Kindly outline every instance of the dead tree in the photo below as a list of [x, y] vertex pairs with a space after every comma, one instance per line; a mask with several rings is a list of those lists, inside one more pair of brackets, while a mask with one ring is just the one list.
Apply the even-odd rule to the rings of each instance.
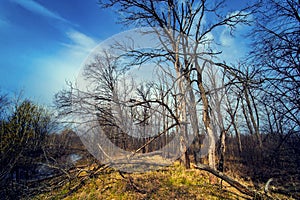
[[[209, 110], [209, 103], [207, 95], [207, 89], [204, 85], [203, 72], [210, 64], [214, 64], [212, 57], [220, 53], [218, 50], [211, 48], [214, 41], [211, 35], [214, 30], [220, 27], [228, 27], [233, 31], [237, 24], [248, 23], [247, 17], [252, 13], [248, 11], [250, 7], [244, 8], [237, 12], [228, 13], [228, 10], [223, 10], [224, 1], [218, 2], [204, 1], [191, 1], [187, 2], [168, 0], [163, 1], [149, 0], [151, 1], [123, 0], [119, 1], [113, 0], [100, 2], [104, 8], [115, 7], [119, 13], [123, 13], [121, 20], [125, 24], [134, 24], [138, 27], [148, 26], [153, 27], [154, 33], [159, 27], [161, 31], [157, 32], [157, 36], [161, 42], [162, 48], [159, 54], [156, 53], [134, 52], [139, 61], [148, 60], [154, 57], [158, 57], [166, 59], [173, 64], [176, 73], [178, 89], [181, 95], [178, 99], [180, 103], [178, 108], [180, 112], [179, 120], [181, 124], [180, 131], [183, 135], [187, 134], [186, 123], [187, 120], [191, 122], [194, 130], [198, 127], [199, 116], [195, 108], [200, 105], [196, 103], [201, 101], [203, 126], [204, 126], [208, 135], [210, 144], [208, 157], [211, 168], [215, 168], [215, 141], [213, 127]], [[198, 92], [200, 101], [198, 101], [195, 97]], [[194, 91], [194, 83], [196, 83], [197, 91]], [[182, 149], [186, 148], [183, 144]], [[186, 159], [186, 167], [188, 163]], [[182, 95], [185, 95], [184, 99]]]

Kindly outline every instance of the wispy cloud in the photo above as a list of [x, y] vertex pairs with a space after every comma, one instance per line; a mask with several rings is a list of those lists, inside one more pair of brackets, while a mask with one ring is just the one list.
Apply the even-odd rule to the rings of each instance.
[[220, 35], [220, 39], [219, 37], [221, 44], [221, 45], [225, 46], [229, 46], [233, 45], [234, 41], [234, 37], [230, 34], [230, 30], [226, 28], [224, 28], [221, 33]]
[[74, 51], [78, 51], [85, 52], [85, 53], [89, 52], [94, 48], [95, 48], [97, 44], [96, 40], [92, 38], [81, 32], [80, 32], [73, 29], [67, 32], [66, 31], [66, 36], [70, 39], [71, 43], [63, 44], [66, 46], [70, 48]]
[[58, 14], [48, 9], [42, 5], [32, 0], [10, 0], [13, 2], [19, 5], [25, 9], [32, 12], [43, 16], [46, 17], [58, 20], [65, 22], [67, 22], [69, 21], [62, 17]]
[[[249, 28], [247, 25], [241, 24], [237, 24], [233, 33], [229, 26], [224, 26], [218, 33], [218, 42], [222, 45], [218, 48], [223, 52], [220, 56], [221, 59], [226, 61], [228, 63], [235, 63], [244, 58], [248, 49], [248, 41], [246, 36], [244, 35], [248, 34]], [[230, 13], [229, 12], [228, 16], [234, 16], [238, 14], [242, 16], [239, 17], [235, 17], [235, 20], [251, 20], [253, 16], [249, 13], [241, 11], [235, 11]]]
[[[63, 43], [63, 47], [56, 55], [50, 56], [43, 56], [35, 59], [36, 70], [29, 76], [27, 81], [28, 87], [32, 89], [34, 94], [31, 94], [42, 102], [47, 104], [51, 104], [54, 94], [65, 87], [66, 85], [65, 81], [75, 81], [82, 67], [85, 60], [91, 51], [98, 43], [96, 39], [90, 37], [83, 33], [73, 29], [72, 29], [65, 33], [67, 38], [70, 41]], [[43, 66], [42, 68], [39, 66]]]

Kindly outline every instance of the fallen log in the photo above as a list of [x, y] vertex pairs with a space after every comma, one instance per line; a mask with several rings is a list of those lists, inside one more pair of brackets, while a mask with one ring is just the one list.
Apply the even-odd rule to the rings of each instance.
[[235, 188], [239, 191], [244, 194], [255, 198], [256, 199], [263, 199], [267, 197], [266, 195], [259, 192], [250, 188], [229, 177], [221, 172], [218, 171], [209, 167], [209, 166], [201, 164], [195, 165], [194, 163], [193, 167], [197, 169], [206, 171], [227, 182], [230, 185]]
[[270, 178], [266, 183], [262, 191], [258, 191], [247, 187], [239, 182], [228, 176], [224, 174], [223, 173], [213, 169], [206, 165], [200, 164], [197, 165], [193, 164], [194, 168], [206, 171], [221, 179], [225, 181], [230, 185], [235, 188], [242, 193], [251, 197], [255, 199], [279, 199], [271, 195], [271, 193], [276, 194], [278, 194], [290, 197], [297, 199], [300, 199], [300, 188], [294, 188], [292, 189], [293, 190], [280, 188], [270, 187], [270, 185], [274, 178]]

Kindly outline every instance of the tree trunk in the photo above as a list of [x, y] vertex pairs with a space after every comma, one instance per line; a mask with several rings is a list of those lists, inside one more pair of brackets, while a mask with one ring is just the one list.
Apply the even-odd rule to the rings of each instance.
[[187, 140], [188, 136], [187, 121], [186, 103], [185, 98], [182, 98], [181, 101], [180, 112], [181, 110], [180, 119], [180, 139], [180, 150], [183, 154], [182, 155], [182, 160], [184, 165], [187, 169], [190, 168], [190, 162], [187, 151]]
[[[183, 152], [181, 159], [182, 160], [184, 165], [187, 169], [190, 168], [190, 160], [188, 156], [187, 149], [187, 140], [188, 136], [187, 121], [187, 94], [186, 96], [187, 90], [187, 84], [183, 75], [183, 73], [180, 67], [180, 63], [179, 58], [177, 53], [176, 56], [176, 61], [174, 65], [175, 65], [176, 73], [178, 79], [179, 97], [178, 101], [179, 105], [178, 106], [180, 126], [179, 132], [180, 136], [180, 150], [182, 154]], [[177, 52], [177, 46], [175, 46], [175, 52]]]
[[[199, 66], [197, 62], [196, 64], [197, 74], [197, 82], [198, 88], [200, 92], [202, 103], [203, 112], [202, 113], [202, 118], [206, 131], [208, 135], [208, 140], [209, 144], [208, 151], [208, 159], [209, 167], [215, 170], [216, 168], [216, 162], [215, 164], [216, 157], [215, 153], [216, 147], [216, 142], [212, 124], [210, 117], [209, 106], [208, 99], [206, 93], [206, 91], [203, 84], [202, 77], [202, 71]], [[214, 176], [210, 176], [210, 182], [214, 184], [216, 181]], [[203, 64], [203, 65], [204, 66], [206, 63]]]
[[[225, 164], [226, 143], [226, 139], [227, 129], [226, 131], [224, 125], [223, 121], [223, 117], [221, 109], [221, 98], [220, 98], [218, 93], [215, 93], [214, 97], [215, 103], [215, 108], [217, 116], [217, 123], [219, 127], [220, 131], [220, 142], [219, 151], [220, 155], [219, 159], [218, 168], [219, 171], [223, 172]], [[215, 82], [215, 80], [213, 80], [213, 88], [217, 88], [217, 86]]]
[[245, 118], [248, 129], [250, 133], [250, 135], [253, 135], [253, 130], [251, 124], [249, 120], [249, 118], [247, 114], [247, 110], [246, 109], [243, 101], [241, 102], [242, 104], [242, 108], [243, 114]]
[[201, 71], [198, 71], [201, 69], [198, 69], [197, 77], [198, 83], [198, 87], [200, 91], [202, 103], [203, 103], [203, 119], [204, 125], [208, 135], [209, 146], [208, 153], [208, 158], [209, 166], [213, 169], [217, 168], [216, 167], [215, 162], [215, 148], [216, 150], [215, 143], [215, 136], [213, 132], [212, 122], [211, 124], [209, 109], [208, 98], [207, 98], [205, 89], [203, 85], [202, 79], [202, 75]]
[[239, 156], [242, 152], [242, 148], [241, 139], [240, 133], [237, 126], [236, 122], [233, 122], [234, 129], [236, 134], [237, 144], [238, 144]]
[[237, 142], [238, 147], [239, 155], [241, 154], [242, 150], [241, 138], [240, 133], [238, 129], [237, 121], [236, 117], [236, 113], [233, 112], [231, 107], [232, 106], [228, 105], [229, 106], [228, 113], [230, 115], [231, 121], [232, 124], [234, 129]]
[[[248, 109], [250, 115], [250, 119], [252, 123], [253, 129], [254, 127], [255, 135], [256, 135], [258, 144], [261, 149], [262, 147], [262, 142], [259, 131], [258, 122], [258, 121], [256, 122], [253, 111], [251, 106], [251, 102], [250, 101], [248, 88], [245, 86], [244, 90], [244, 94]], [[256, 107], [254, 105], [254, 107], [256, 111]]]
[[209, 165], [212, 169], [216, 169], [216, 164], [215, 162], [216, 158], [215, 151], [216, 147], [215, 143], [216, 143], [214, 134], [212, 129], [211, 126], [209, 126], [206, 128], [207, 130], [209, 141], [208, 158]]
[[222, 172], [224, 171], [225, 161], [226, 145], [226, 141], [225, 143], [226, 138], [226, 134], [225, 130], [223, 130], [221, 131], [220, 140], [220, 147], [219, 152], [220, 150], [220, 155], [218, 167], [218, 170]]

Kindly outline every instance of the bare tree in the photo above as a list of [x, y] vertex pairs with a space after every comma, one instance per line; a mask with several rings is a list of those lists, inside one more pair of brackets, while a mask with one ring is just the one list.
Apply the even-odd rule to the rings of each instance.
[[223, 171], [225, 163], [226, 142], [225, 142], [227, 134], [228, 129], [229, 129], [231, 125], [230, 123], [228, 127], [229, 128], [225, 127], [226, 120], [225, 122], [224, 112], [223, 105], [225, 105], [224, 99], [226, 94], [225, 79], [225, 74], [220, 70], [215, 66], [215, 67], [212, 67], [208, 68], [206, 74], [208, 78], [208, 81], [207, 81], [210, 86], [210, 90], [208, 94], [210, 102], [210, 107], [212, 115], [212, 123], [214, 124], [214, 128], [215, 134], [219, 136], [219, 142], [218, 149], [220, 157], [219, 158], [218, 170]]
[[[265, 97], [264, 101], [269, 110], [274, 109], [283, 116], [286, 123], [291, 121], [299, 127], [299, 97], [300, 87], [299, 83], [300, 77], [300, 49], [299, 45], [300, 41], [300, 19], [299, 10], [300, 8], [299, 1], [295, 0], [266, 0], [268, 1], [263, 1], [255, 15], [255, 23], [251, 37], [253, 41], [253, 50], [250, 54], [251, 62], [255, 64], [261, 73], [261, 79], [265, 81], [261, 88], [265, 93]], [[268, 103], [268, 102], [276, 102], [276, 105]], [[288, 127], [285, 128], [288, 132]]]
[[[238, 121], [237, 113], [239, 109], [239, 107], [240, 99], [238, 94], [234, 93], [234, 96], [230, 95], [232, 94], [226, 95], [226, 111], [229, 116], [230, 120], [230, 122], [232, 125], [234, 129], [235, 135], [237, 142], [238, 146], [239, 154], [241, 154], [242, 150], [241, 136], [237, 121]], [[235, 102], [235, 105], [232, 103]]]
[[[169, 0], [161, 1], [152, 0], [148, 1], [124, 0], [119, 1], [114, 0], [99, 2], [105, 8], [114, 7], [122, 14], [121, 21], [126, 24], [134, 24], [139, 27], [147, 26], [153, 27], [155, 32], [155, 27], [159, 27], [162, 31], [156, 36], [160, 38], [163, 47], [159, 54], [152, 53], [134, 54], [139, 58], [144, 57], [139, 61], [150, 59], [154, 57], [163, 57], [168, 59], [173, 65], [177, 75], [179, 92], [181, 95], [178, 100], [180, 103], [178, 108], [180, 112], [179, 120], [181, 124], [180, 129], [181, 134], [188, 134], [185, 123], [188, 119], [188, 114], [193, 118], [191, 120], [194, 131], [197, 128], [198, 116], [195, 108], [198, 102], [195, 97], [195, 92], [200, 95], [202, 107], [202, 121], [209, 138], [210, 145], [208, 157], [210, 166], [215, 169], [215, 142], [212, 122], [209, 107], [209, 103], [207, 95], [207, 89], [204, 85], [203, 72], [206, 68], [214, 64], [212, 58], [220, 52], [212, 48], [214, 40], [211, 36], [213, 32], [220, 27], [224, 26], [228, 27], [233, 31], [237, 24], [248, 23], [247, 17], [252, 13], [246, 12], [249, 7], [236, 12], [229, 13], [223, 9], [224, 1], [217, 2], [205, 1], [188, 1], [186, 2]], [[196, 83], [197, 91], [194, 91], [193, 83]], [[183, 99], [183, 94], [187, 94]], [[188, 166], [186, 159], [186, 166]]]

